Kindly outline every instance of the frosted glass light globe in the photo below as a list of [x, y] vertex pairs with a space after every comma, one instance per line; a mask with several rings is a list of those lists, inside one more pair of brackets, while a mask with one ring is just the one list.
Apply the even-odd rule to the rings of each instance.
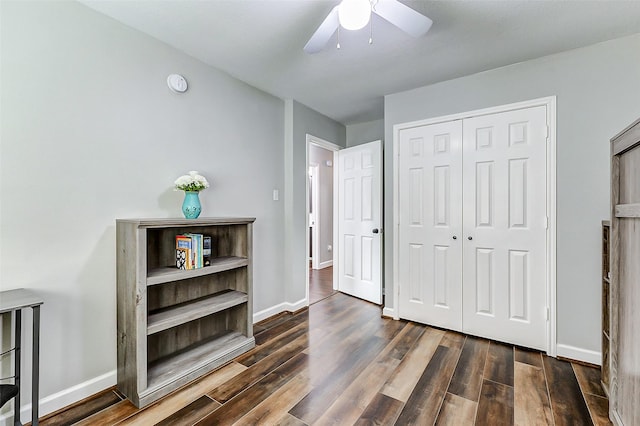
[[358, 30], [364, 27], [369, 22], [371, 11], [371, 4], [369, 0], [343, 0], [338, 7], [338, 16], [340, 24], [342, 27], [348, 30]]

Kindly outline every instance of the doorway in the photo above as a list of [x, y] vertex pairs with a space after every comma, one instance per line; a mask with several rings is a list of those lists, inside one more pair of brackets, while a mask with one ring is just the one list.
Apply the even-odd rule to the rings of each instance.
[[334, 153], [338, 151], [339, 146], [307, 134], [307, 157], [306, 204], [307, 236], [308, 270], [306, 286], [308, 305], [316, 303], [336, 293], [337, 287], [334, 277], [334, 211], [335, 207], [334, 198], [334, 178], [335, 174], [334, 165]]

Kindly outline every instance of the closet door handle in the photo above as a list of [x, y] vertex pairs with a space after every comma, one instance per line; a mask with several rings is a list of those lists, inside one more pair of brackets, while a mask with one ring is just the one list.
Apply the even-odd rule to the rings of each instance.
[[454, 235], [452, 238], [454, 239], [452, 240], [456, 240], [457, 238], [458, 237]]
[[472, 240], [474, 238], [472, 236], [468, 236], [468, 240]]
[[372, 231], [373, 234], [377, 234], [379, 233], [379, 229], [378, 228], [374, 228]]

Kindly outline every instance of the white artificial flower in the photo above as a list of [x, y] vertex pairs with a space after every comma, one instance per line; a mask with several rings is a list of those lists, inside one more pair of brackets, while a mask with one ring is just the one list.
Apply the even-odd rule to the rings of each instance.
[[176, 191], [177, 190], [192, 191], [197, 192], [207, 188], [210, 186], [209, 183], [204, 176], [200, 175], [197, 171], [190, 171], [188, 175], [184, 175], [179, 177], [174, 183]]

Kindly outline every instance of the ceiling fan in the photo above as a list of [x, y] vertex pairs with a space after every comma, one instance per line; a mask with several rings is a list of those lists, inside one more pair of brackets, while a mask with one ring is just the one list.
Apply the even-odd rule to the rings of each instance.
[[304, 51], [311, 54], [321, 51], [339, 27], [349, 30], [357, 30], [362, 28], [370, 22], [372, 12], [414, 37], [419, 37], [425, 34], [431, 28], [432, 20], [396, 0], [342, 0], [338, 5], [334, 7], [312, 36], [304, 47]]

